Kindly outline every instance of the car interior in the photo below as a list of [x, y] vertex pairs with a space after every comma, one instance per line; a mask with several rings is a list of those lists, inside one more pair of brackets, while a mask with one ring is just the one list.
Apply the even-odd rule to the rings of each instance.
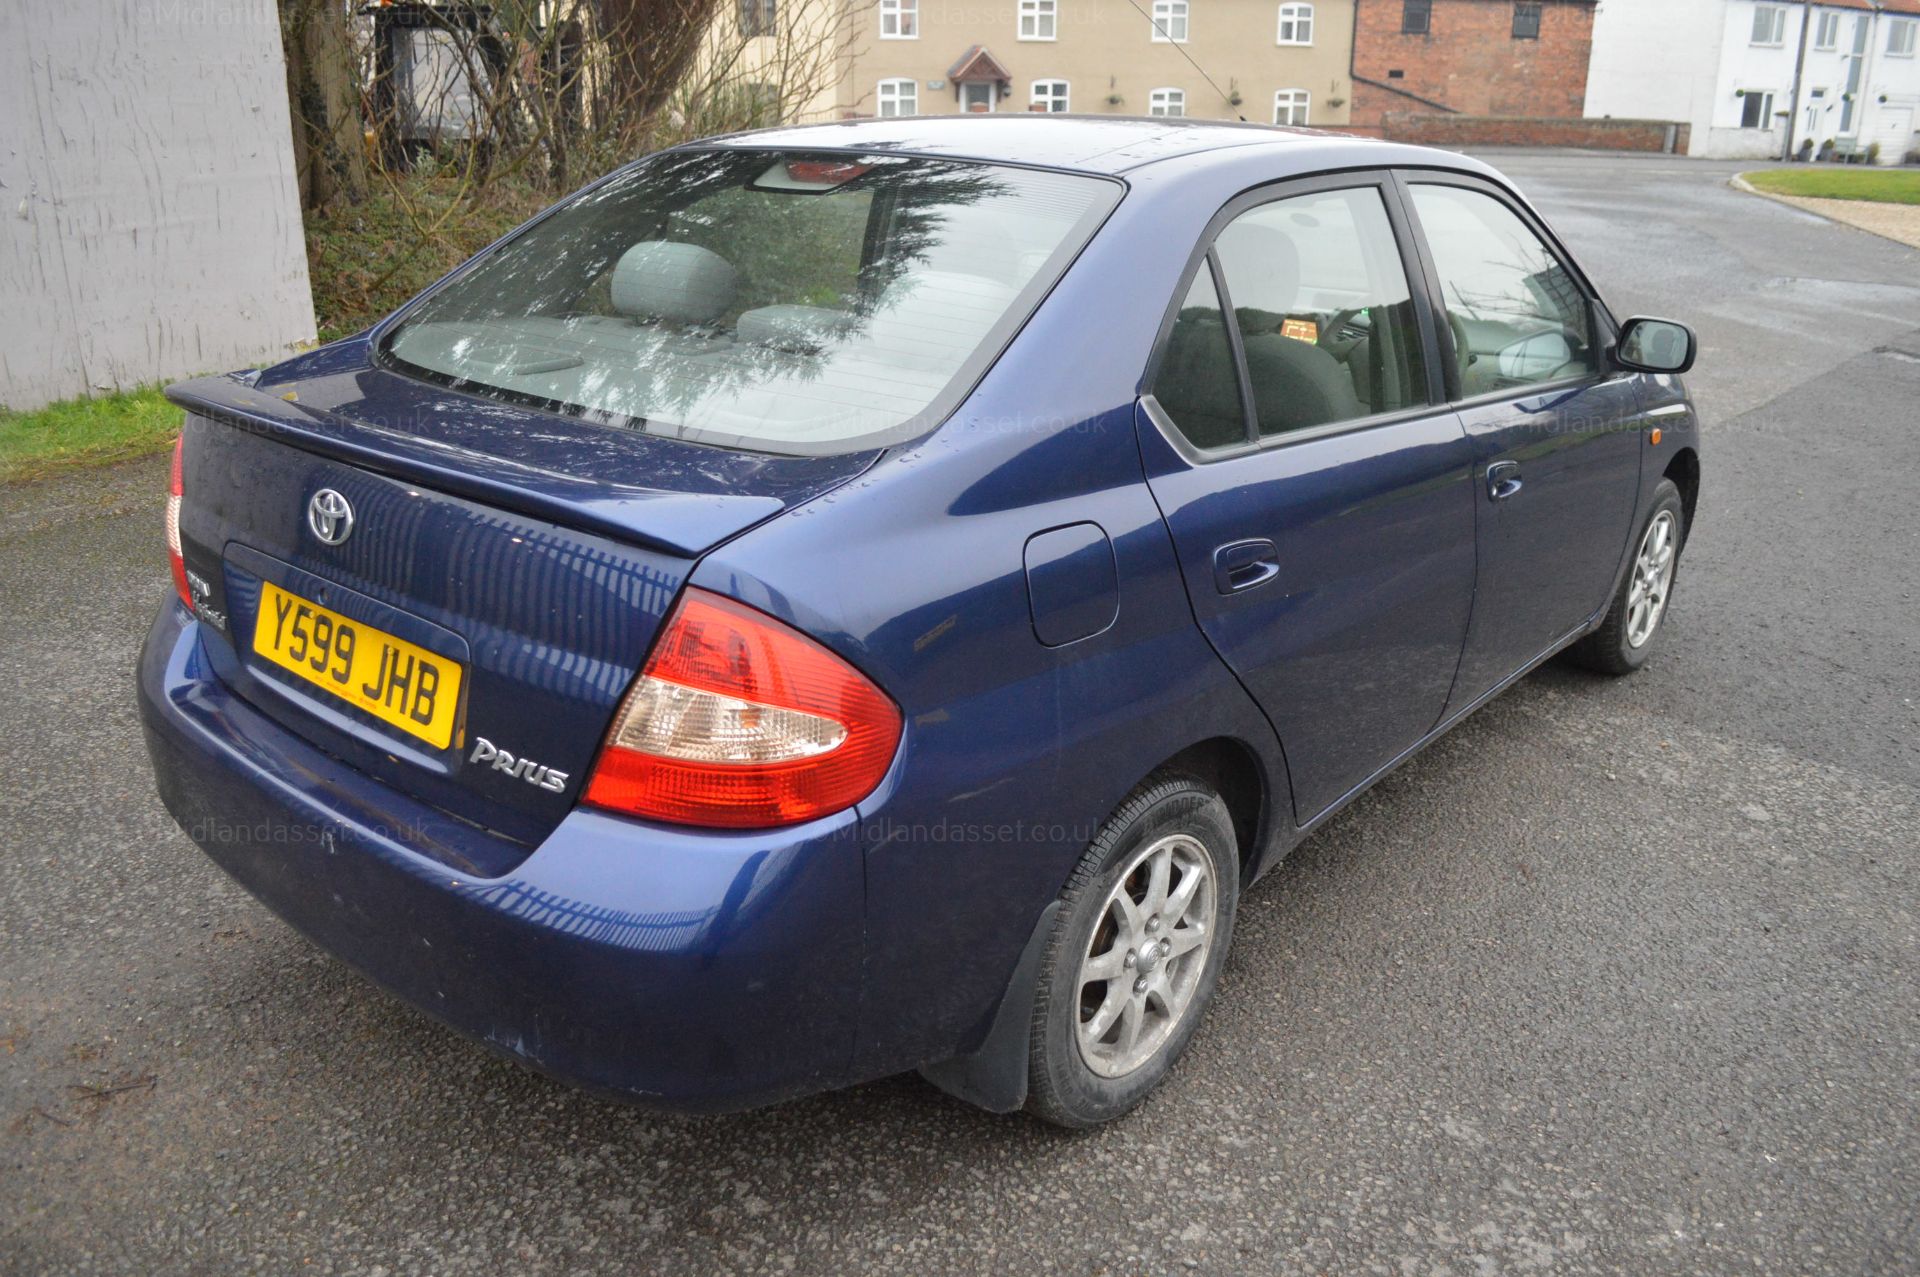
[[495, 278], [433, 298], [389, 340], [392, 354], [418, 367], [540, 401], [643, 423], [651, 432], [770, 442], [827, 442], [890, 429], [924, 411], [1043, 269], [1103, 184], [1055, 174], [981, 175], [980, 166], [917, 166], [922, 172], [866, 175], [875, 165], [848, 165], [814, 191], [788, 177], [794, 165], [762, 158], [698, 192], [665, 208], [588, 209], [557, 250], [505, 252]]

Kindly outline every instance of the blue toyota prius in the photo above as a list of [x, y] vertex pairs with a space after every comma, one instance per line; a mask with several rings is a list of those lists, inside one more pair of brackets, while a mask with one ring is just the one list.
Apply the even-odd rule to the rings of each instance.
[[166, 516], [174, 586], [143, 649], [138, 690], [160, 795], [217, 864], [295, 928], [414, 1004], [489, 1045], [574, 1083], [667, 1109], [730, 1110], [912, 1069], [977, 1105], [1088, 1127], [1136, 1106], [1189, 1045], [1217, 983], [1242, 890], [1371, 783], [1561, 649], [1611, 675], [1638, 668], [1656, 645], [1700, 488], [1696, 417], [1681, 383], [1696, 341], [1678, 322], [1616, 318], [1538, 214], [1492, 169], [1461, 156], [1352, 138], [1178, 120], [958, 117], [868, 121], [760, 132], [674, 148], [619, 170], [508, 236], [371, 330], [267, 369], [173, 386], [186, 415]]

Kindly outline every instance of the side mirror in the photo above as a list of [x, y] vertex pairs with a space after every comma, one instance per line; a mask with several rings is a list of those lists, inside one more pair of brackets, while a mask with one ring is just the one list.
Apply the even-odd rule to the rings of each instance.
[[1646, 317], [1628, 319], [1622, 328], [1613, 353], [1615, 363], [1632, 370], [1657, 374], [1683, 374], [1693, 367], [1697, 354], [1697, 338], [1689, 327], [1675, 321]]

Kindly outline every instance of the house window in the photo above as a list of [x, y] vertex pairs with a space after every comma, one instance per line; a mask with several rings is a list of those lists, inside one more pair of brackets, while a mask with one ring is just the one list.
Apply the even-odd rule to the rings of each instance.
[[1893, 20], [1889, 28], [1887, 55], [1894, 57], [1914, 57], [1916, 46], [1916, 31], [1920, 29], [1920, 23], [1913, 20]]
[[1149, 115], [1157, 117], [1181, 117], [1185, 115], [1184, 104], [1185, 96], [1183, 90], [1175, 88], [1157, 88], [1151, 91], [1149, 101]]
[[1069, 83], [1064, 80], [1040, 80], [1033, 82], [1030, 91], [1030, 109], [1036, 112], [1051, 113], [1063, 113], [1069, 110]]
[[880, 24], [880, 35], [882, 39], [914, 39], [918, 37], [917, 8], [918, 0], [879, 0]]
[[1841, 15], [1823, 12], [1819, 15], [1815, 45], [1816, 49], [1822, 51], [1833, 51], [1837, 49], [1841, 22]]
[[1289, 3], [1280, 5], [1279, 11], [1277, 44], [1308, 46], [1313, 44], [1314, 7], [1310, 4]]
[[1512, 22], [1512, 39], [1539, 39], [1540, 35], [1542, 7], [1540, 3], [1523, 3], [1515, 3]]
[[1429, 34], [1431, 25], [1431, 0], [1403, 0], [1402, 33], [1409, 34]]
[[775, 35], [776, 0], [738, 0], [739, 31], [746, 38]]
[[1751, 43], [1757, 46], [1779, 47], [1784, 44], [1787, 13], [1786, 7], [1774, 5], [1758, 5], [1754, 12]]
[[1188, 14], [1189, 8], [1187, 0], [1155, 0], [1152, 8], [1153, 42], [1185, 43], [1188, 38]]
[[1276, 92], [1273, 123], [1277, 125], [1306, 126], [1309, 122], [1310, 93], [1303, 89], [1284, 89]]
[[879, 81], [876, 98], [878, 115], [883, 118], [917, 115], [917, 81], [904, 78], [890, 78]]
[[1774, 125], [1774, 93], [1748, 90], [1742, 99], [1742, 129], [1772, 129]]
[[749, 82], [743, 86], [743, 98], [749, 109], [750, 128], [770, 127], [782, 123], [783, 110], [781, 89], [778, 84], [759, 82]]
[[1035, 40], [1049, 41], [1057, 39], [1057, 0], [1020, 0], [1018, 14], [1018, 39], [1023, 40]]

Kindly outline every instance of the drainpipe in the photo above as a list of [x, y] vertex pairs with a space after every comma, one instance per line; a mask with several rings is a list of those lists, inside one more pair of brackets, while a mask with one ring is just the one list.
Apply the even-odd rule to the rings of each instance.
[[1812, 0], [1802, 0], [1802, 28], [1795, 68], [1785, 145], [1782, 162], [1793, 163], [1797, 128], [1801, 105], [1802, 84], [1813, 16]]
[[[1878, 101], [1870, 98], [1874, 72], [1874, 58], [1882, 47], [1880, 21], [1885, 8], [1883, 0], [1871, 0], [1875, 7], [1869, 18], [1869, 30], [1866, 50], [1862, 56], [1859, 97], [1856, 102], [1855, 123], [1855, 145], [1864, 160], [1863, 140], [1870, 145], [1873, 135], [1868, 127], [1868, 108], [1870, 99], [1876, 108]], [[1877, 127], [1879, 112], [1875, 109], [1873, 122]]]

